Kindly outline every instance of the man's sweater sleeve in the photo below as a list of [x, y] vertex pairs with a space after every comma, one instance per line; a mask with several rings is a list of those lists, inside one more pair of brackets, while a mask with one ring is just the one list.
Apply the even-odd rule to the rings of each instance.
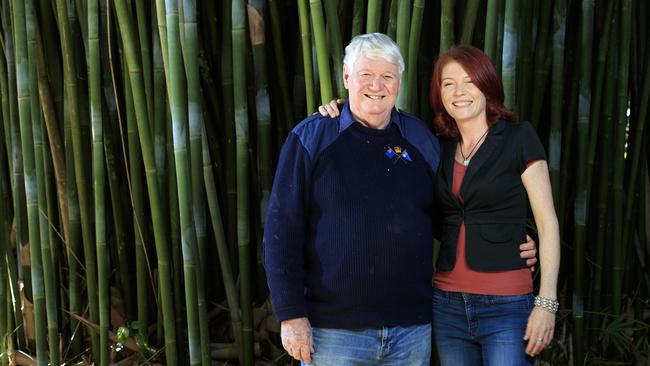
[[311, 159], [307, 151], [295, 133], [290, 133], [281, 150], [266, 217], [263, 240], [264, 262], [268, 283], [271, 293], [272, 301], [278, 321], [307, 316], [307, 309], [304, 297], [304, 248], [306, 237], [308, 197], [311, 169]]

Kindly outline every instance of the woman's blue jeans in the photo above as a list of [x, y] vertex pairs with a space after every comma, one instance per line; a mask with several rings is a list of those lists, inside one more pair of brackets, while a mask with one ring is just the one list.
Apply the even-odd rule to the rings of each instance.
[[[402, 327], [386, 327], [350, 330], [342, 329], [312, 328], [315, 353], [312, 353], [312, 365], [319, 366], [370, 366], [374, 365], [397, 366], [428, 366], [431, 352], [431, 324], [427, 324]], [[304, 361], [300, 364], [305, 366]]]
[[480, 295], [442, 291], [435, 288], [433, 306], [433, 327], [434, 337], [438, 353], [442, 366], [481, 366], [504, 366], [533, 365], [535, 359], [525, 354], [526, 343], [523, 339], [529, 314], [534, 306], [534, 298], [531, 294], [510, 296]]

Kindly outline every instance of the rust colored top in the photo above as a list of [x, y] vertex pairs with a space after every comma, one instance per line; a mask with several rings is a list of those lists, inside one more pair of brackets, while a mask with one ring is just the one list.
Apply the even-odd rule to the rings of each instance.
[[[531, 293], [533, 289], [531, 272], [529, 268], [494, 272], [481, 272], [475, 271], [468, 267], [466, 256], [466, 241], [465, 224], [461, 223], [458, 239], [456, 258], [456, 264], [450, 272], [437, 272], [434, 276], [434, 286], [443, 291], [490, 295], [517, 295]], [[456, 161], [454, 163], [452, 191], [463, 205], [463, 200], [460, 194], [460, 188], [468, 167]]]

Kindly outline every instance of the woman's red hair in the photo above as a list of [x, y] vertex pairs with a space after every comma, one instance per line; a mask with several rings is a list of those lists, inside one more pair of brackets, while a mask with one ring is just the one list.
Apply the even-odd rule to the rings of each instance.
[[439, 56], [434, 67], [430, 88], [431, 103], [435, 115], [434, 120], [434, 127], [441, 136], [451, 138], [457, 137], [459, 133], [455, 120], [447, 113], [441, 98], [441, 77], [444, 66], [453, 61], [458, 63], [470, 77], [473, 83], [484, 95], [486, 99], [486, 113], [489, 126], [501, 119], [513, 121], [517, 118], [515, 112], [507, 110], [504, 105], [504, 94], [502, 81], [488, 56], [478, 48], [468, 45], [460, 45], [453, 47]]

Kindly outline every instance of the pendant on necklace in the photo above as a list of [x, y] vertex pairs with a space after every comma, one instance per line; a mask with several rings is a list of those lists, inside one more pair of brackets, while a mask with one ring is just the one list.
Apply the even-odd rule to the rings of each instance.
[[464, 166], [468, 166], [468, 165], [470, 161], [470, 159], [463, 159], [462, 163]]

